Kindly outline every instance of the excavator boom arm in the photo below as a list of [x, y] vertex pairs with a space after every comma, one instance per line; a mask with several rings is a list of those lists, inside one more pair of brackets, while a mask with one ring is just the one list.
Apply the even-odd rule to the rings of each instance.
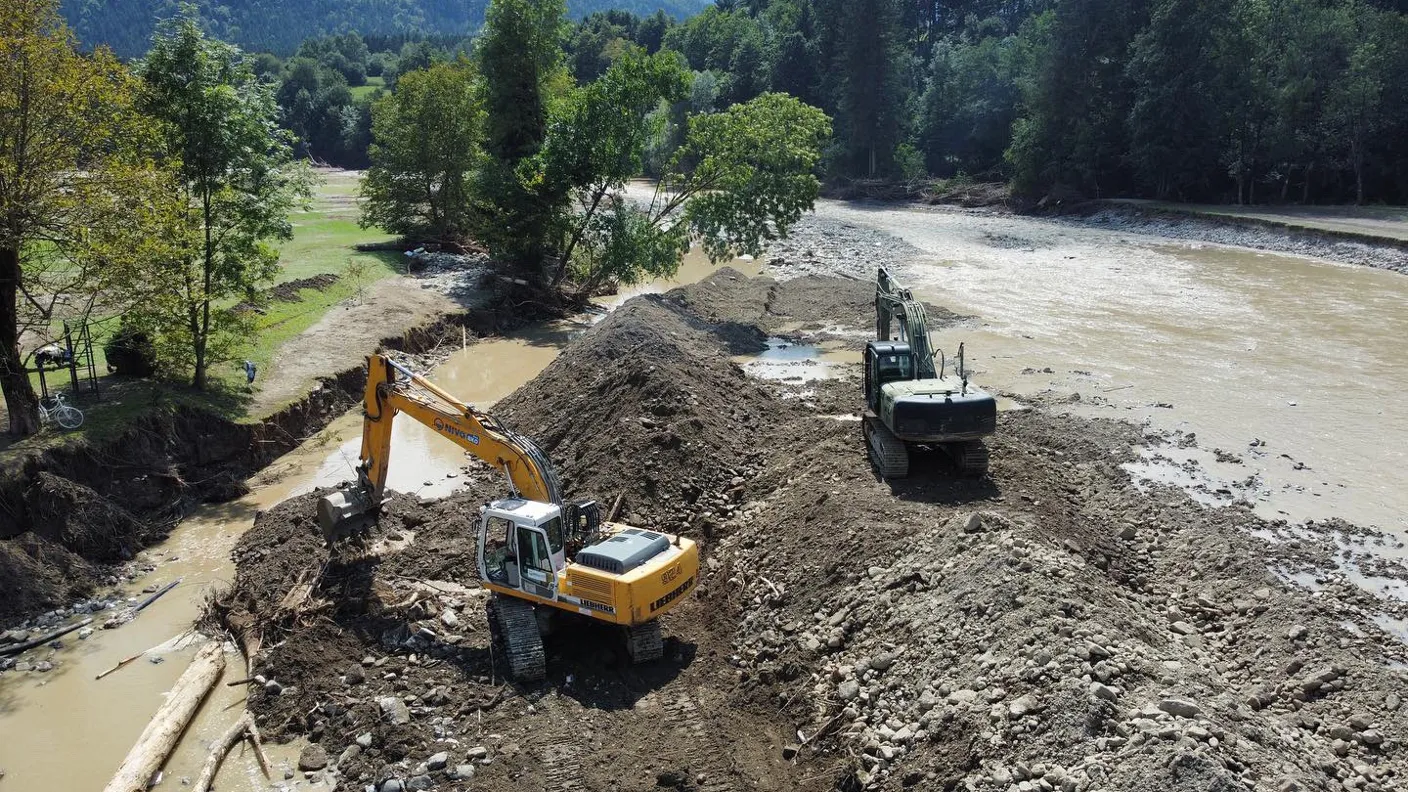
[[368, 379], [364, 395], [364, 422], [361, 455], [364, 483], [373, 504], [380, 503], [383, 496], [391, 453], [392, 426], [396, 415], [403, 414], [425, 425], [481, 460], [505, 473], [517, 495], [526, 499], [549, 503], [562, 503], [561, 489], [555, 471], [546, 456], [532, 441], [502, 426], [490, 416], [458, 400], [434, 384], [383, 355], [373, 355], [368, 358]]
[[877, 339], [883, 341], [890, 341], [892, 326], [898, 318], [900, 339], [909, 345], [915, 359], [917, 379], [934, 379], [943, 376], [936, 366], [927, 326], [927, 313], [923, 303], [914, 298], [910, 290], [899, 285], [887, 269], [881, 267], [877, 279], [876, 309], [877, 313]]

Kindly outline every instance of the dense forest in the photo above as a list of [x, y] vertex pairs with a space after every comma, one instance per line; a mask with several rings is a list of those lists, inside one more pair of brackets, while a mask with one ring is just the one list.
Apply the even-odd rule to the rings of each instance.
[[1017, 190], [1040, 195], [1055, 189], [1096, 197], [1127, 195], [1230, 202], [1408, 200], [1408, 8], [1403, 0], [753, 0], [723, 0], [669, 32], [664, 45], [678, 50], [717, 87], [719, 101], [736, 101], [763, 90], [784, 90], [824, 109], [836, 119], [837, 140], [827, 164], [835, 177], [959, 176], [1012, 181]]
[[[824, 110], [835, 120], [835, 138], [822, 166], [830, 181], [933, 178], [1006, 181], [1025, 196], [1144, 196], [1175, 200], [1262, 203], [1408, 202], [1408, 0], [720, 0], [681, 22], [661, 10], [644, 16], [622, 9], [589, 13], [559, 30], [571, 75], [588, 84], [630, 50], [678, 52], [694, 74], [688, 106], [695, 111], [718, 110], [771, 91], [787, 93]], [[257, 61], [256, 72], [279, 83], [278, 98], [301, 153], [328, 164], [365, 167], [375, 92], [394, 87], [397, 75], [473, 52], [468, 6], [421, 1], [324, 2], [294, 22], [257, 14], [281, 36]], [[308, 31], [305, 19], [345, 18], [335, 26], [408, 31], [376, 35], [339, 34], [282, 45], [292, 31]], [[211, 5], [202, 17], [213, 34], [249, 40], [251, 29], [225, 6]], [[670, 151], [669, 122], [681, 109], [660, 108], [651, 121], [663, 130], [645, 164], [648, 172]], [[94, 10], [72, 12], [80, 29], [109, 5], [89, 1]]]
[[[138, 57], [148, 49], [157, 21], [178, 15], [183, 4], [194, 3], [211, 34], [251, 51], [269, 51], [286, 56], [297, 50], [305, 38], [355, 31], [365, 35], [424, 34], [466, 36], [481, 26], [489, 0], [247, 0], [61, 0], [62, 13], [85, 46], [107, 45], [122, 57]], [[678, 19], [697, 12], [705, 5], [704, 0], [573, 0], [569, 11], [578, 18], [599, 10], [618, 8], [649, 16], [659, 8]]]

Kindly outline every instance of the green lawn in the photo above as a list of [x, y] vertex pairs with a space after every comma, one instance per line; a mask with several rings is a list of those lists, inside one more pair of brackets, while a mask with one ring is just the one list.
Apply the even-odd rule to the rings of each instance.
[[[402, 257], [394, 252], [357, 252], [355, 244], [393, 239], [379, 231], [362, 229], [356, 224], [358, 175], [337, 171], [324, 173], [310, 210], [293, 215], [294, 238], [281, 246], [282, 271], [275, 283], [304, 279], [324, 273], [339, 275], [339, 281], [324, 290], [302, 289], [300, 302], [271, 301], [257, 320], [258, 331], [246, 347], [237, 351], [237, 361], [218, 364], [211, 369], [212, 389], [202, 395], [176, 384], [109, 378], [101, 345], [117, 328], [116, 320], [92, 324], [101, 402], [84, 397], [76, 403], [85, 411], [85, 426], [73, 433], [46, 432], [7, 447], [14, 450], [34, 450], [80, 437], [95, 438], [115, 434], [144, 412], [187, 404], [201, 406], [235, 419], [244, 418], [250, 395], [245, 392], [245, 378], [238, 362], [250, 358], [266, 372], [279, 346], [318, 322], [329, 309], [355, 295], [359, 284], [364, 287], [396, 273]], [[67, 389], [70, 380], [67, 370], [46, 373], [50, 390]], [[360, 279], [353, 279], [347, 270], [355, 263], [363, 265]], [[38, 390], [38, 374], [31, 375]], [[53, 337], [60, 339], [57, 325]]]
[[383, 77], [378, 76], [376, 77], [369, 77], [366, 85], [351, 87], [350, 91], [354, 100], [359, 101], [373, 94], [378, 90], [384, 90], [385, 86], [385, 82]]

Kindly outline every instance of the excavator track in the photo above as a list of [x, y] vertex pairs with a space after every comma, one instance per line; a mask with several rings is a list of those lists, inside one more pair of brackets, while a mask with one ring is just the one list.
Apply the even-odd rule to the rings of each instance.
[[487, 603], [488, 620], [496, 650], [504, 660], [512, 678], [520, 682], [530, 683], [543, 680], [546, 675], [546, 657], [537, 619], [532, 605], [526, 601], [494, 594]]
[[906, 478], [909, 474], [909, 453], [905, 443], [898, 438], [877, 420], [865, 419], [863, 425], [870, 457], [883, 479]]
[[989, 452], [985, 444], [979, 439], [951, 445], [948, 449], [960, 474], [969, 477], [981, 477], [987, 474], [989, 465]]
[[627, 650], [633, 663], [640, 664], [657, 660], [663, 656], [663, 638], [659, 619], [654, 619], [639, 626], [626, 628]]

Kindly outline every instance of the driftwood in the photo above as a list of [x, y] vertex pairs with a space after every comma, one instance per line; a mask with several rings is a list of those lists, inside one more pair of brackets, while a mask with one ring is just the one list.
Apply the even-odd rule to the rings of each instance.
[[95, 679], [100, 680], [109, 675], [124, 667], [142, 656], [147, 650], [123, 659], [112, 667], [96, 675]]
[[208, 792], [213, 783], [224, 758], [239, 740], [247, 734], [249, 724], [252, 720], [250, 714], [246, 712], [213, 744], [211, 750], [193, 787], [196, 792]]
[[207, 695], [219, 678], [225, 667], [223, 643], [217, 640], [208, 643], [197, 653], [191, 664], [178, 680], [164, 703], [158, 710], [125, 758], [103, 792], [145, 792], [151, 779], [166, 761]]
[[55, 631], [40, 638], [11, 646], [0, 648], [0, 656], [8, 656], [18, 654], [45, 644], [60, 637], [92, 623], [93, 619], [89, 617], [81, 621]]

